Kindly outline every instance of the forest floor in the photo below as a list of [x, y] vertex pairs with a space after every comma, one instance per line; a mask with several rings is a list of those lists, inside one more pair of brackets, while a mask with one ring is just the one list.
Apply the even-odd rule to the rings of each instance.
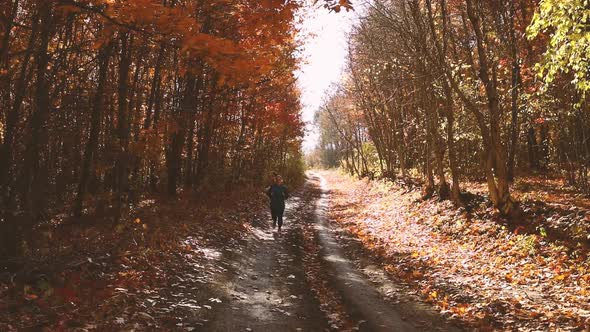
[[375, 331], [401, 330], [405, 331], [502, 330], [587, 330], [590, 322], [590, 265], [587, 234], [590, 200], [552, 179], [528, 178], [515, 184], [515, 194], [522, 203], [526, 218], [509, 224], [489, 208], [482, 185], [467, 183], [466, 208], [456, 208], [448, 201], [420, 200], [420, 191], [389, 182], [353, 179], [334, 171], [309, 172], [307, 183], [295, 192], [287, 207], [285, 225], [280, 233], [270, 227], [266, 198], [259, 188], [185, 198], [175, 201], [145, 199], [133, 208], [123, 223], [115, 224], [101, 219], [85, 225], [57, 225], [37, 233], [25, 257], [2, 262], [0, 273], [0, 331], [120, 331], [143, 330], [204, 331]]
[[419, 188], [411, 188], [385, 181], [356, 180], [335, 171], [321, 171], [330, 188], [330, 219], [346, 230], [341, 236], [356, 238], [366, 257], [372, 256], [386, 274], [437, 307], [444, 316], [460, 320], [468, 326], [480, 330], [516, 330], [539, 331], [552, 330], [573, 331], [590, 330], [590, 259], [588, 255], [588, 229], [590, 225], [590, 200], [557, 180], [534, 177], [525, 178], [515, 184], [515, 195], [521, 202], [525, 213], [522, 220], [511, 222], [502, 219], [488, 204], [483, 186], [478, 184], [467, 184], [466, 208], [455, 208], [452, 203], [435, 199], [421, 200]]
[[33, 244], [25, 257], [0, 263], [0, 331], [68, 331], [201, 330], [221, 300], [216, 297], [216, 280], [231, 269], [231, 257], [245, 246], [252, 228], [251, 220], [259, 219], [266, 201], [265, 195], [253, 189], [246, 189], [239, 192], [229, 192], [193, 197], [185, 197], [176, 201], [161, 199], [143, 199], [122, 222], [115, 224], [106, 219], [98, 219], [91, 223], [79, 225], [58, 225], [42, 232], [42, 236], [31, 240]]
[[202, 330], [209, 331], [352, 331], [454, 331], [460, 329], [441, 317], [434, 309], [386, 278], [371, 277], [364, 273], [359, 260], [353, 255], [344, 254], [343, 246], [353, 239], [336, 239], [336, 230], [329, 225], [324, 211], [326, 199], [320, 177], [310, 172], [305, 186], [296, 192], [287, 205], [285, 226], [281, 232], [269, 228], [267, 219], [258, 224], [249, 245], [240, 254], [240, 259], [234, 260], [233, 272], [218, 281], [220, 287], [226, 293], [220, 296], [222, 303], [208, 325]]
[[265, 196], [257, 190], [219, 194], [206, 197], [168, 201], [145, 200], [132, 210], [127, 221], [116, 226], [99, 223], [80, 226], [60, 226], [44, 236], [52, 238], [46, 245], [31, 248], [28, 256], [12, 262], [0, 271], [0, 331], [134, 331], [154, 330], [177, 331], [389, 331], [444, 331], [461, 330], [451, 320], [443, 318], [433, 306], [420, 300], [418, 293], [406, 285], [399, 283], [383, 272], [377, 261], [366, 256], [356, 238], [340, 236], [345, 232], [327, 219], [327, 196], [320, 177], [310, 173], [307, 183], [294, 193], [287, 206], [285, 226], [280, 233], [270, 227]]

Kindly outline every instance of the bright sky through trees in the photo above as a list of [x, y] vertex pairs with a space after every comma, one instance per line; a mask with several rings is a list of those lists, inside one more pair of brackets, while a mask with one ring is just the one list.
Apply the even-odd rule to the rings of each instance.
[[319, 10], [315, 9], [305, 14], [302, 31], [303, 45], [303, 55], [304, 60], [301, 70], [298, 74], [299, 82], [303, 96], [302, 100], [304, 108], [304, 120], [309, 124], [304, 144], [304, 151], [310, 151], [315, 145], [319, 136], [311, 126], [315, 112], [321, 105], [322, 97], [331, 84], [338, 82], [345, 64], [347, 49], [347, 36], [359, 12], [348, 12], [343, 11], [337, 14], [326, 10]]

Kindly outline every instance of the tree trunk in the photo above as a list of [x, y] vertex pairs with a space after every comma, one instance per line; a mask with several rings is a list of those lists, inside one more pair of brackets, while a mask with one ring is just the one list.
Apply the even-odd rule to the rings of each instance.
[[[10, 62], [9, 51], [11, 39], [11, 31], [13, 27], [15, 18], [19, 7], [19, 0], [15, 0], [10, 8], [4, 8], [0, 14], [7, 19], [4, 27], [5, 33], [0, 44], [0, 104], [3, 108], [3, 112], [0, 112], [0, 116], [5, 115], [1, 113], [10, 111], [10, 100], [11, 76], [9, 72], [10, 66]], [[0, 181], [0, 188], [2, 187], [2, 183]], [[2, 140], [6, 135], [2, 135]]]
[[517, 149], [520, 129], [518, 118], [519, 107], [520, 85], [521, 78], [520, 67], [520, 61], [518, 51], [518, 47], [514, 23], [514, 19], [515, 11], [513, 2], [510, 2], [509, 7], [510, 7], [509, 14], [510, 19], [509, 23], [510, 27], [510, 41], [511, 45], [512, 67], [511, 106], [511, 127], [510, 144], [508, 166], [508, 180], [513, 181], [514, 179], [515, 157]]
[[[4, 205], [8, 206], [12, 205], [12, 198], [15, 191], [10, 187], [14, 150], [14, 143], [18, 122], [20, 109], [25, 98], [27, 85], [30, 78], [28, 74], [30, 59], [34, 51], [39, 25], [39, 18], [36, 14], [33, 19], [31, 32], [27, 48], [24, 53], [17, 81], [15, 87], [15, 95], [11, 106], [6, 116], [6, 122], [4, 130], [4, 140], [0, 154], [0, 186], [3, 190], [4, 200], [3, 198]], [[9, 90], [6, 95], [10, 95]]]
[[218, 91], [217, 82], [217, 77], [214, 77], [210, 83], [212, 91], [210, 92], [209, 105], [205, 108], [204, 113], [203, 126], [198, 145], [198, 158], [196, 172], [196, 183], [201, 184], [205, 177], [209, 166], [209, 157], [212, 137], [213, 129], [214, 112], [215, 112], [214, 104], [216, 100]]
[[432, 197], [434, 193], [435, 189], [434, 177], [433, 174], [431, 158], [432, 153], [431, 148], [431, 138], [429, 138], [425, 149], [424, 155], [425, 161], [425, 182], [424, 186], [422, 190], [422, 199], [428, 199]]
[[424, 159], [425, 183], [422, 190], [422, 198], [427, 199], [431, 198], [434, 194], [435, 188], [434, 178], [432, 165], [433, 147], [433, 140], [431, 128], [430, 123], [430, 119], [424, 118], [427, 129], [425, 133], [426, 137], [426, 145], [424, 151]]
[[434, 115], [430, 115], [432, 124], [431, 131], [432, 138], [434, 151], [434, 155], [436, 163], [436, 173], [438, 181], [437, 193], [440, 199], [447, 199], [449, 195], [450, 188], [446, 180], [444, 169], [444, 151], [439, 133], [438, 132], [438, 115], [436, 110], [433, 110]]
[[118, 106], [117, 119], [117, 137], [119, 145], [119, 150], [115, 166], [115, 188], [117, 195], [117, 199], [116, 222], [122, 217], [123, 209], [126, 205], [128, 192], [128, 164], [129, 154], [128, 156], [129, 134], [128, 116], [129, 108], [129, 79], [133, 42], [133, 36], [125, 33], [120, 36], [120, 57], [118, 71], [119, 80], [118, 85], [118, 95], [117, 102]]
[[150, 129], [152, 125], [153, 119], [154, 105], [156, 102], [158, 90], [161, 83], [161, 73], [165, 52], [165, 47], [161, 45], [158, 55], [155, 68], [149, 95], [145, 119], [144, 122], [144, 129]]
[[489, 114], [489, 139], [486, 150], [487, 157], [486, 168], [486, 173], [490, 198], [495, 206], [503, 215], [510, 216], [518, 214], [517, 207], [510, 194], [507, 167], [506, 149], [502, 141], [500, 130], [500, 114], [499, 101], [497, 87], [497, 78], [495, 69], [491, 67], [489, 61], [482, 30], [481, 21], [474, 5], [473, 0], [466, 0], [467, 6], [467, 14], [472, 25], [475, 33], [479, 63], [479, 77], [484, 86], [487, 99], [487, 103]]
[[34, 110], [31, 116], [30, 123], [30, 138], [27, 144], [23, 169], [21, 196], [21, 201], [24, 209], [30, 212], [35, 221], [44, 210], [45, 200], [47, 196], [45, 193], [47, 177], [46, 171], [44, 170], [46, 159], [43, 155], [48, 141], [46, 123], [49, 117], [50, 113], [49, 86], [46, 74], [50, 58], [48, 53], [49, 43], [53, 28], [53, 24], [52, 3], [45, 3], [40, 8], [41, 27], [42, 26], [38, 48], [35, 56], [36, 68], [36, 82], [34, 100]]
[[94, 161], [98, 146], [104, 101], [104, 95], [112, 45], [107, 45], [100, 50], [98, 58], [99, 64], [99, 72], [96, 93], [93, 100], [91, 119], [90, 135], [86, 144], [80, 180], [78, 186], [78, 191], [75, 204], [74, 213], [74, 217], [80, 217], [82, 212], [83, 204]]
[[[449, 152], [449, 164], [451, 171], [452, 181], [451, 198], [457, 204], [461, 204], [459, 177], [459, 173], [457, 165], [457, 157], [454, 136], [454, 105], [453, 94], [451, 84], [445, 74], [444, 68], [441, 77], [445, 101], [445, 114], [447, 121], [447, 144]], [[438, 66], [443, 69], [446, 63], [446, 55], [448, 51], [448, 17], [446, 0], [439, 0], [442, 23], [442, 38], [438, 37], [433, 13], [431, 0], [426, 0], [427, 10], [431, 35], [434, 41], [437, 54]]]
[[191, 116], [190, 123], [188, 130], [187, 143], [187, 154], [185, 170], [185, 174], [184, 181], [185, 179], [185, 184], [188, 188], [192, 188], [194, 177], [194, 171], [193, 173], [194, 165], [194, 147], [195, 125], [196, 127], [195, 119]]
[[457, 155], [455, 143], [454, 132], [454, 116], [452, 102], [450, 102], [451, 106], [447, 106], [448, 108], [446, 113], [447, 119], [447, 141], [449, 153], [449, 165], [451, 170], [452, 182], [451, 196], [453, 201], [460, 206], [462, 199], [461, 201], [460, 187], [459, 172], [457, 164]]
[[187, 76], [184, 94], [180, 109], [177, 112], [176, 116], [177, 124], [177, 128], [172, 137], [171, 144], [166, 148], [167, 179], [168, 194], [172, 197], [176, 197], [182, 162], [182, 152], [184, 147], [186, 135], [186, 122], [189, 117], [188, 115], [193, 112], [195, 96], [195, 79], [194, 74], [188, 72]]

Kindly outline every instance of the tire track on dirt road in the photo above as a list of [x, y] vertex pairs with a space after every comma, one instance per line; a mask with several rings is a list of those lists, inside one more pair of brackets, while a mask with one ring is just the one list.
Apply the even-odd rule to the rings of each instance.
[[[337, 241], [334, 230], [327, 217], [328, 193], [325, 180], [317, 173], [309, 172], [305, 186], [292, 196], [287, 205], [285, 225], [280, 233], [270, 228], [270, 217], [263, 221], [254, 221], [253, 235], [244, 251], [235, 255], [229, 272], [217, 285], [224, 292], [220, 296], [222, 303], [213, 314], [211, 321], [204, 327], [204, 331], [318, 331], [341, 330], [379, 331], [430, 331], [434, 330], [457, 331], [455, 327], [447, 324], [431, 310], [426, 312], [423, 306], [408, 304], [401, 306], [386, 299], [383, 293], [383, 283], [396, 283], [388, 279], [378, 285], [359, 269], [344, 252], [342, 244]], [[311, 272], [310, 264], [316, 265]], [[416, 301], [408, 297], [407, 302]]]
[[307, 284], [302, 259], [304, 254], [302, 245], [301, 224], [295, 216], [305, 203], [300, 190], [288, 201], [283, 229], [279, 232], [270, 228], [270, 215], [263, 221], [254, 221], [255, 227], [246, 249], [237, 256], [230, 272], [218, 285], [224, 293], [221, 297], [223, 302], [208, 325], [204, 326], [204, 331], [323, 331], [328, 330], [328, 325], [317, 300]]

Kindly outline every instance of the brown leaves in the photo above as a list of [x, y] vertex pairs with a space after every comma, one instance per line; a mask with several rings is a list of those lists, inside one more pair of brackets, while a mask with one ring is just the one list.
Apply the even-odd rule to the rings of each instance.
[[[339, 13], [342, 9], [346, 9], [348, 11], [353, 10], [352, 0], [323, 0], [324, 2], [324, 7], [333, 11], [337, 13]], [[322, 0], [314, 0], [314, 4], [318, 4], [317, 3]]]
[[366, 248], [378, 254], [386, 263], [385, 270], [394, 276], [410, 283], [420, 290], [425, 300], [437, 305], [444, 314], [457, 317], [477, 328], [517, 329], [577, 328], [585, 326], [586, 313], [590, 308], [588, 301], [590, 263], [586, 251], [577, 251], [578, 258], [567, 254], [566, 247], [548, 240], [539, 234], [530, 234], [529, 228], [516, 228], [512, 230], [500, 224], [487, 212], [474, 214], [470, 217], [463, 212], [455, 210], [449, 202], [415, 201], [420, 192], [405, 193], [403, 189], [387, 183], [355, 181], [327, 171], [325, 176], [333, 189], [331, 216], [362, 241]]
[[[202, 285], [213, 282], [212, 274], [224, 272], [217, 258], [224, 249], [231, 249], [248, 230], [246, 226], [262, 208], [266, 208], [266, 200], [248, 191], [209, 194], [206, 198], [194, 198], [178, 202], [158, 201], [147, 198], [123, 220], [120, 228], [100, 223], [92, 227], [85, 226], [54, 240], [49, 256], [37, 257], [42, 263], [36, 265], [28, 280], [21, 282], [20, 277], [13, 284], [0, 276], [0, 329], [9, 331], [42, 323], [51, 330], [69, 330], [82, 325], [89, 330], [153, 329], [170, 331], [189, 314], [193, 323], [206, 314], [206, 306], [211, 307], [218, 302], [217, 295], [200, 290], [196, 296], [190, 289], [207, 289]], [[5, 328], [9, 324], [14, 328]], [[10, 306], [11, 310], [3, 310]]]
[[80, 13], [82, 10], [79, 6], [75, 6], [71, 5], [62, 4], [57, 6], [56, 7], [56, 11], [63, 14], [65, 16], [72, 14]]

